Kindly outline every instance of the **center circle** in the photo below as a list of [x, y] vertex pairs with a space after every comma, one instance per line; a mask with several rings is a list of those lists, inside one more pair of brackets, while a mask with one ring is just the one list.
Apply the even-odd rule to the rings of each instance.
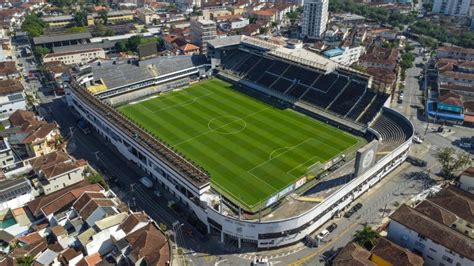
[[233, 134], [238, 133], [244, 130], [247, 125], [245, 121], [245, 120], [235, 116], [222, 116], [211, 119], [208, 124], [208, 128], [213, 131], [222, 134]]

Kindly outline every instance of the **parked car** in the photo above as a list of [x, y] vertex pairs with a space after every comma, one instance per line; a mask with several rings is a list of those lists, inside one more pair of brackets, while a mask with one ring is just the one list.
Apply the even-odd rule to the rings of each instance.
[[323, 239], [328, 235], [329, 235], [330, 232], [327, 230], [325, 229], [319, 233], [317, 237], [319, 237], [317, 238], [321, 240]]
[[423, 143], [423, 139], [416, 135], [414, 135], [413, 138], [413, 142], [418, 143], [416, 144], [420, 144]]
[[337, 224], [335, 223], [333, 223], [327, 227], [326, 230], [330, 232], [332, 232], [337, 228]]
[[154, 187], [153, 186], [153, 184], [151, 180], [147, 177], [143, 177], [139, 180], [145, 187], [150, 188]]
[[344, 217], [347, 218], [349, 218], [356, 212], [352, 209], [348, 210], [346, 213], [345, 211]]
[[357, 211], [362, 208], [363, 205], [361, 203], [357, 203], [353, 208], [356, 212]]

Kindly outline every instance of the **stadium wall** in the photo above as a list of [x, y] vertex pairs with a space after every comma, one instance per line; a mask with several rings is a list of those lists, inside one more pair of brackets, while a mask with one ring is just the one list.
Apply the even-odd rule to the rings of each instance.
[[[204, 202], [193, 200], [176, 188], [177, 185], [186, 187], [196, 198], [202, 198], [203, 194], [208, 191], [209, 186], [197, 190], [175, 171], [163, 163], [155, 155], [150, 153], [131, 138], [126, 135], [117, 127], [109, 122], [106, 114], [100, 114], [83, 99], [72, 90], [70, 94], [72, 106], [85, 119], [103, 136], [118, 149], [121, 154], [138, 165], [150, 175], [158, 183], [166, 188], [180, 201], [194, 211], [198, 218], [207, 225], [210, 233], [211, 228], [220, 232], [222, 242], [227, 238], [237, 239], [240, 246], [242, 241], [254, 242], [260, 248], [271, 248], [290, 244], [299, 241], [318, 228], [341, 211], [405, 160], [411, 144], [413, 131], [408, 139], [399, 147], [381, 159], [371, 168], [364, 173], [349, 182], [312, 209], [292, 218], [265, 222], [239, 220], [228, 216], [215, 210], [209, 206], [205, 207]], [[146, 156], [146, 160], [141, 160], [131, 153], [131, 146]], [[401, 122], [411, 124], [404, 116], [398, 115]], [[127, 142], [130, 147], [125, 146], [123, 142]], [[396, 111], [388, 110], [397, 114]]]

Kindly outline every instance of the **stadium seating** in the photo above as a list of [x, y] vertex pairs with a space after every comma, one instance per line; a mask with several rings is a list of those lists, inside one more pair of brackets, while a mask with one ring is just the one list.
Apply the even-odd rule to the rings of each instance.
[[248, 56], [249, 55], [245, 53], [237, 49], [225, 55], [222, 59], [222, 63], [225, 69], [234, 69], [242, 60]]
[[311, 86], [313, 83], [320, 75], [319, 73], [315, 71], [311, 71], [305, 68], [300, 67], [298, 66], [292, 65], [287, 69], [283, 75], [285, 77], [291, 80], [295, 79], [308, 86]]
[[239, 65], [235, 68], [235, 72], [240, 76], [244, 76], [254, 65], [258, 60], [260, 57], [256, 55], [252, 54], [249, 54], [249, 55], [245, 61], [244, 61]]
[[261, 57], [258, 63], [254, 65], [254, 66], [250, 71], [249, 70], [245, 78], [251, 81], [256, 82], [265, 72], [272, 64], [273, 60]]
[[339, 114], [345, 116], [349, 111], [356, 103], [359, 99], [364, 93], [366, 88], [365, 84], [354, 82], [350, 82], [345, 88], [344, 90], [337, 98], [332, 104], [329, 109], [330, 110]]
[[383, 105], [389, 96], [388, 94], [377, 94], [375, 99], [374, 99], [370, 105], [363, 114], [357, 121], [366, 124], [372, 121], [373, 119], [381, 109]]
[[398, 117], [391, 113], [387, 112], [383, 112], [373, 123], [372, 128], [376, 130], [382, 137], [382, 144], [386, 149], [390, 150], [397, 147], [409, 138], [411, 134], [412, 129], [408, 127], [406, 123], [397, 123]]
[[279, 78], [271, 87], [271, 89], [275, 90], [279, 92], [283, 93], [290, 88], [293, 84], [293, 82], [288, 80], [288, 79], [283, 78]]
[[294, 86], [290, 88], [291, 89], [287, 91], [286, 94], [292, 97], [292, 98], [299, 99], [303, 96], [308, 89], [308, 87], [302, 84], [299, 83]]
[[274, 63], [268, 70], [268, 71], [279, 76], [282, 75], [284, 71], [288, 68], [289, 64], [282, 61], [277, 60], [276, 59]]
[[362, 97], [347, 115], [347, 117], [353, 120], [356, 120], [359, 116], [366, 108], [372, 101], [376, 95], [375, 93], [370, 91], [366, 91], [366, 92]]
[[266, 72], [257, 80], [257, 83], [265, 87], [271, 87], [269, 86], [279, 78], [274, 75]]
[[338, 79], [337, 75], [333, 74], [328, 74], [320, 77], [313, 86], [315, 88], [324, 92], [327, 92], [333, 83]]

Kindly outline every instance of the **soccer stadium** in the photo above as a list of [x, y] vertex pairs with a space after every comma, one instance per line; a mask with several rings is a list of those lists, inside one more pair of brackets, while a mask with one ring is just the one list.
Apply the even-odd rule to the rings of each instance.
[[414, 129], [407, 119], [388, 107], [390, 96], [372, 89], [370, 76], [339, 65], [303, 48], [291, 48], [247, 36], [231, 36], [209, 42], [207, 55], [160, 57], [139, 61], [102, 61], [79, 67], [72, 72], [73, 80], [67, 92], [67, 101], [96, 131], [115, 146], [122, 155], [142, 168], [155, 183], [155, 188], [166, 189], [184, 206], [190, 209], [207, 228], [209, 233], [220, 236], [221, 241], [260, 248], [279, 247], [312, 237], [312, 233], [331, 218], [341, 216], [352, 202], [405, 160], [409, 150]]

